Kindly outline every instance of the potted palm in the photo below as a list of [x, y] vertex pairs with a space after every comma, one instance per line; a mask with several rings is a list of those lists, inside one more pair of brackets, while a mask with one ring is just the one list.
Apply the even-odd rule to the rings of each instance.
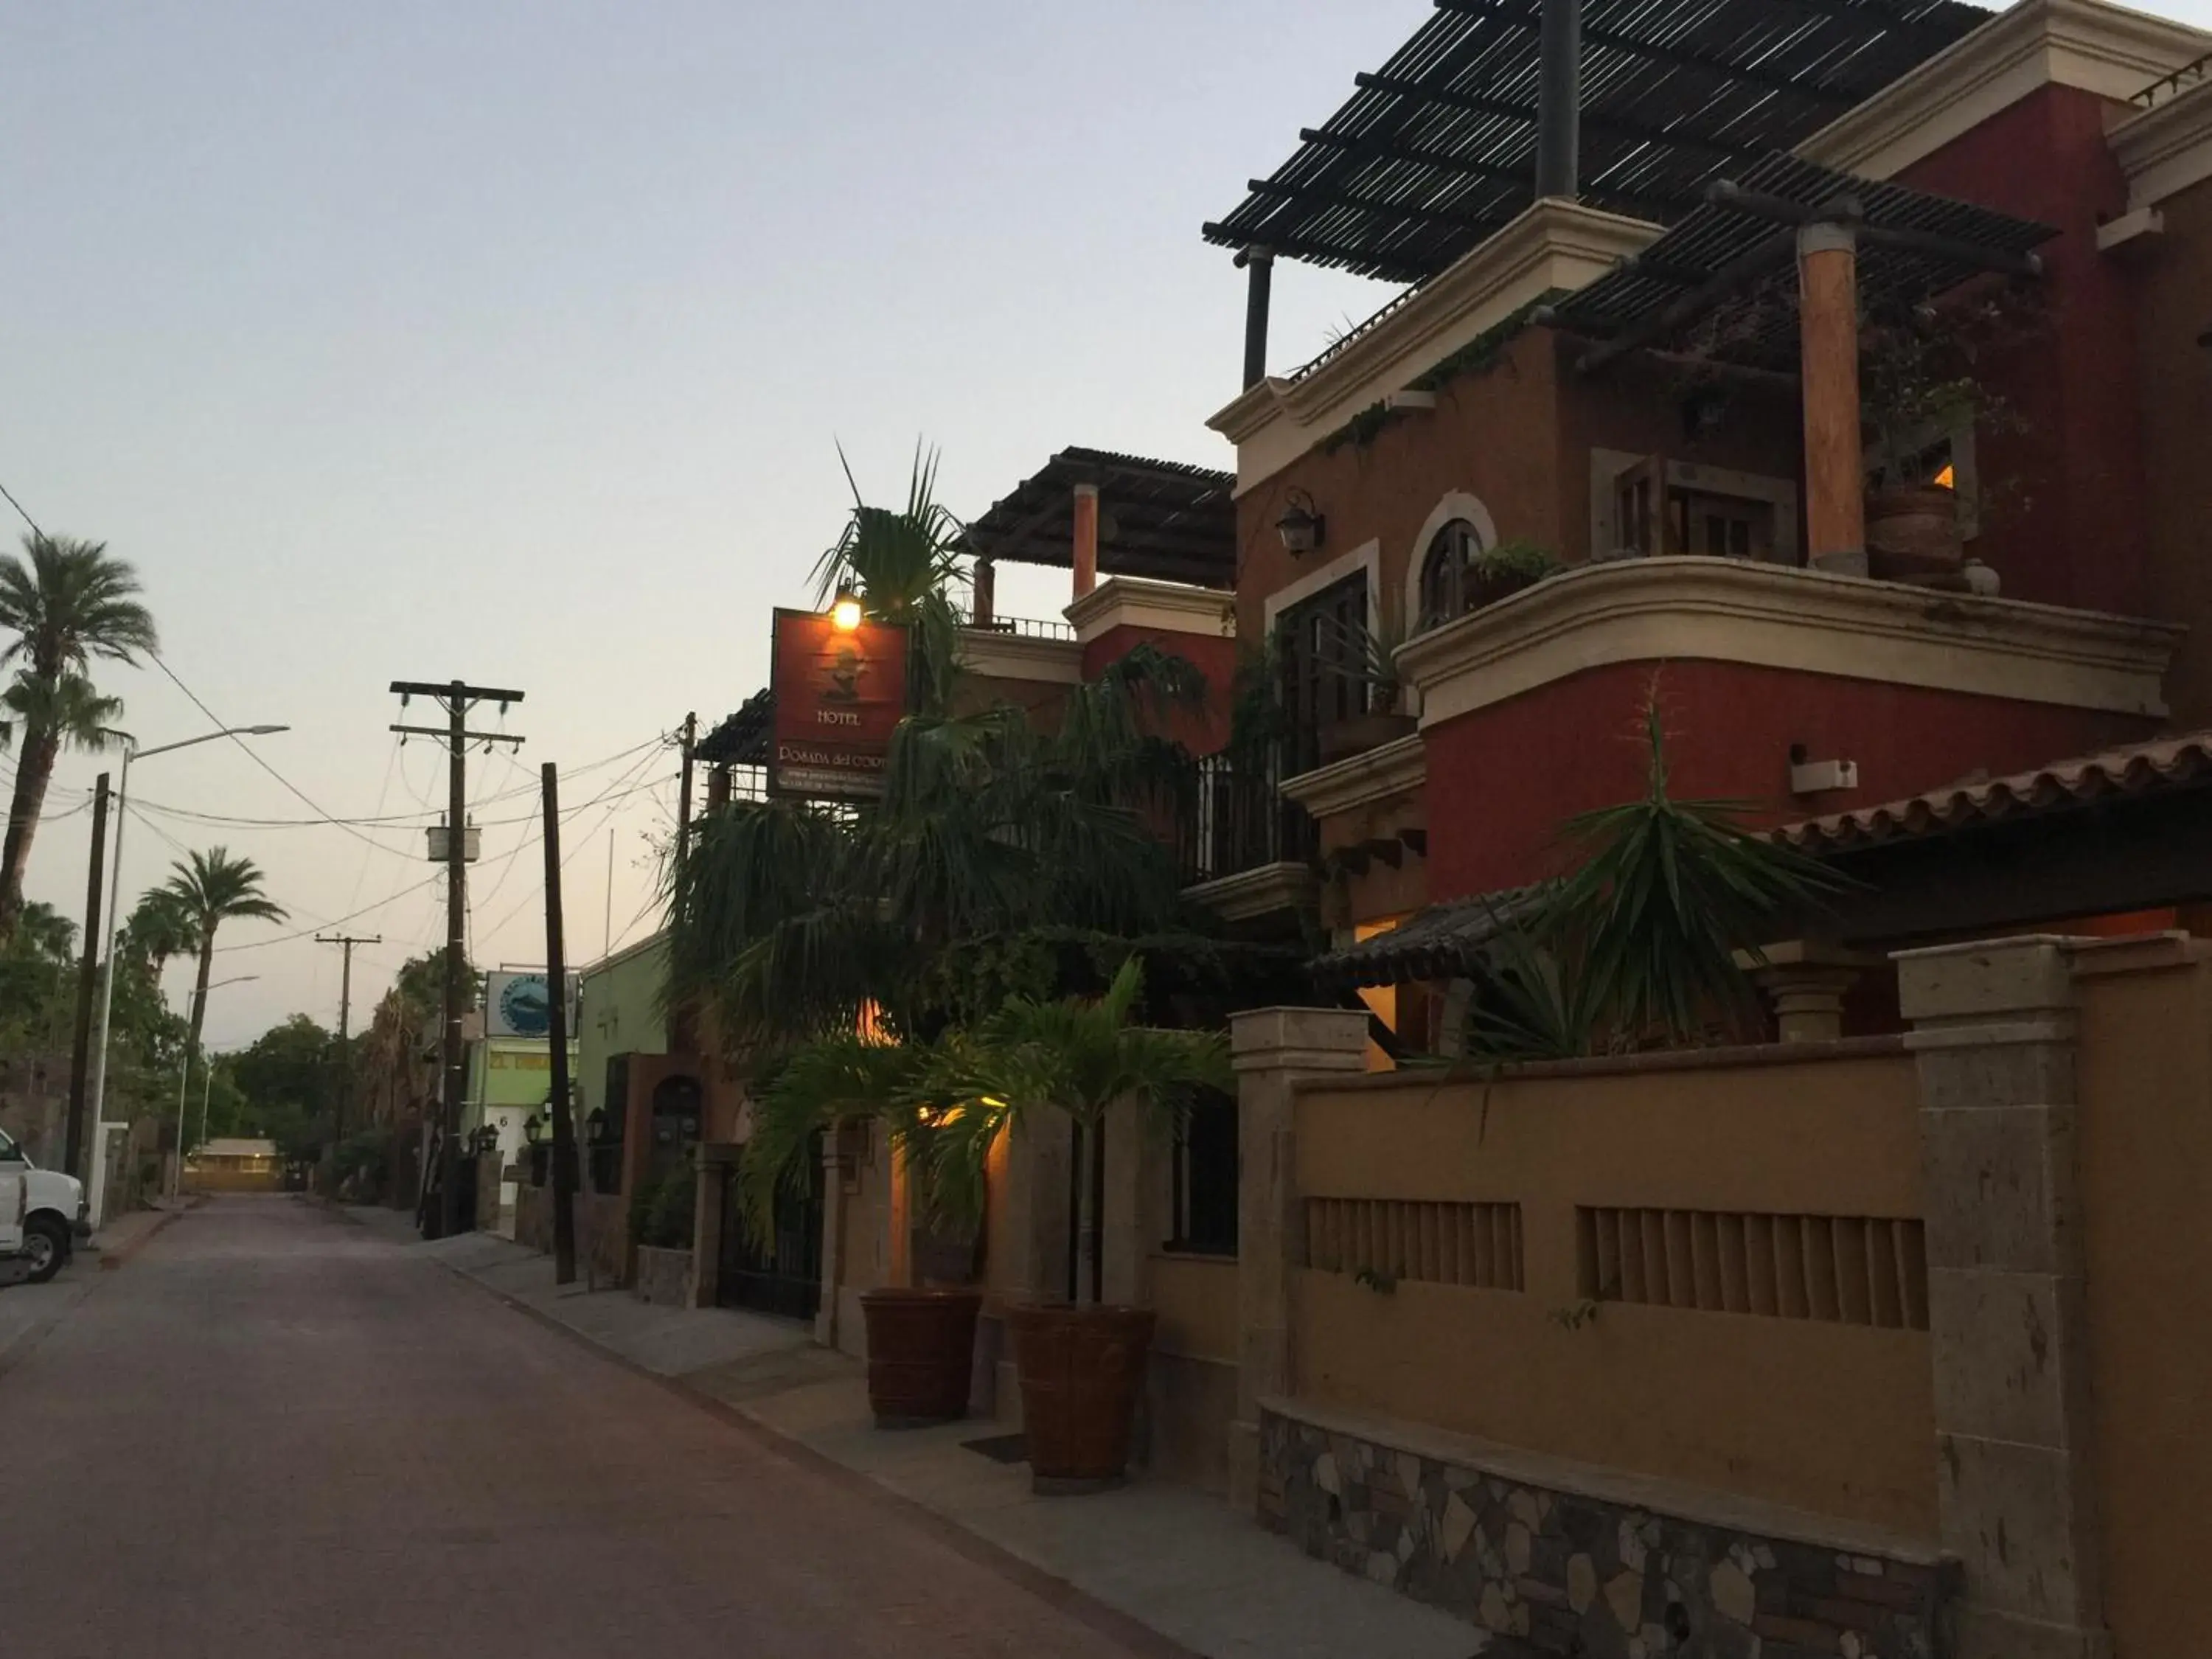
[[[803, 1179], [816, 1134], [857, 1119], [884, 1121], [911, 1178], [915, 1246], [908, 1252], [910, 1284], [865, 1291], [860, 1298], [866, 1328], [870, 1403], [878, 1428], [908, 1428], [958, 1419], [968, 1410], [980, 1290], [970, 1285], [975, 1231], [947, 1218], [931, 1187], [927, 1141], [937, 1116], [926, 1100], [924, 1080], [948, 1063], [941, 1052], [960, 1040], [952, 1033], [933, 1046], [880, 1042], [854, 1034], [815, 1040], [791, 1052], [754, 1102], [751, 1134], [739, 1170], [738, 1198], [743, 1219], [764, 1243], [772, 1231], [777, 1193]], [[958, 1247], [963, 1231], [969, 1247], [964, 1257]]]
[[1319, 757], [1323, 764], [1352, 757], [1412, 733], [1418, 722], [1400, 709], [1405, 685], [1395, 658], [1407, 639], [1404, 627], [1386, 613], [1373, 627], [1328, 624], [1327, 648], [1335, 676], [1364, 690], [1365, 710], [1323, 726], [1318, 735]]
[[1126, 1472], [1136, 1401], [1143, 1384], [1155, 1316], [1152, 1310], [1105, 1303], [1101, 1225], [1105, 1191], [1103, 1152], [1109, 1113], [1120, 1103], [1133, 1104], [1150, 1126], [1176, 1118], [1197, 1090], [1232, 1086], [1226, 1039], [1219, 1033], [1165, 1029], [1133, 1023], [1143, 986], [1142, 968], [1132, 956], [1100, 999], [1011, 1000], [961, 1043], [941, 1049], [927, 1087], [940, 1115], [931, 1146], [939, 1198], [960, 1212], [980, 1216], [985, 1160], [1000, 1137], [1041, 1114], [1066, 1118], [1078, 1133], [1079, 1233], [1088, 1271], [1074, 1275], [1084, 1301], [1018, 1304], [1009, 1308], [1034, 1490], [1044, 1493], [1091, 1492], [1119, 1484]]

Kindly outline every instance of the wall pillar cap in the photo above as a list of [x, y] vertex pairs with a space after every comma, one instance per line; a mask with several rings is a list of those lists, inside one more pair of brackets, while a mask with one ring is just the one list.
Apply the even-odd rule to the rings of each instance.
[[1282, 1006], [1243, 1011], [1231, 1016], [1232, 1064], [1238, 1072], [1278, 1069], [1315, 1071], [1364, 1071], [1369, 1017], [1364, 1010]]
[[1904, 951], [1896, 954], [1901, 1014], [1917, 1024], [1985, 1022], [2059, 1013], [2073, 1006], [2072, 956], [2082, 941], [2068, 935], [2038, 934]]

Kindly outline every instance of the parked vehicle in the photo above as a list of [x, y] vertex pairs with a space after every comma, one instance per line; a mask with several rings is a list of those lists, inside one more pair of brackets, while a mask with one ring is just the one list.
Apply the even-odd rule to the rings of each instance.
[[0, 1261], [15, 1264], [21, 1279], [38, 1284], [51, 1279], [69, 1259], [76, 1239], [89, 1235], [83, 1184], [70, 1175], [39, 1169], [4, 1131], [0, 1131]]

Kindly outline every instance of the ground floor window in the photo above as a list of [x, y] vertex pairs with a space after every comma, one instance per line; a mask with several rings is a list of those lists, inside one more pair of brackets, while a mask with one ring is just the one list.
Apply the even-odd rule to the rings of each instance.
[[1238, 1164], [1237, 1105], [1233, 1095], [1206, 1090], [1194, 1103], [1176, 1138], [1172, 1159], [1171, 1232], [1166, 1248], [1202, 1254], [1235, 1255], [1237, 1248]]

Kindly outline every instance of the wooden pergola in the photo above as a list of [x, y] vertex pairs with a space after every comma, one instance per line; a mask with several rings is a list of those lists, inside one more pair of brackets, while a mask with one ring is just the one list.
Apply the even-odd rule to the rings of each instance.
[[963, 545], [976, 560], [974, 575], [975, 623], [988, 627], [992, 620], [994, 565], [1002, 561], [1071, 569], [1076, 598], [1091, 590], [1099, 574], [1126, 574], [1220, 589], [1233, 587], [1236, 566], [1236, 517], [1233, 475], [1212, 469], [1095, 449], [1071, 447], [1057, 453], [1039, 470], [968, 525]]
[[1542, 196], [1558, 198], [1668, 224], [1702, 204], [1705, 186], [1778, 149], [1787, 150], [1988, 21], [1990, 12], [1950, 0], [1437, 0], [1436, 11], [1377, 72], [1357, 76], [1355, 94], [1267, 178], [1249, 180], [1247, 198], [1227, 216], [1202, 227], [1206, 240], [1233, 249], [1249, 273], [1245, 385], [1262, 374], [1270, 263], [1278, 255], [1413, 285], [1433, 277]]

